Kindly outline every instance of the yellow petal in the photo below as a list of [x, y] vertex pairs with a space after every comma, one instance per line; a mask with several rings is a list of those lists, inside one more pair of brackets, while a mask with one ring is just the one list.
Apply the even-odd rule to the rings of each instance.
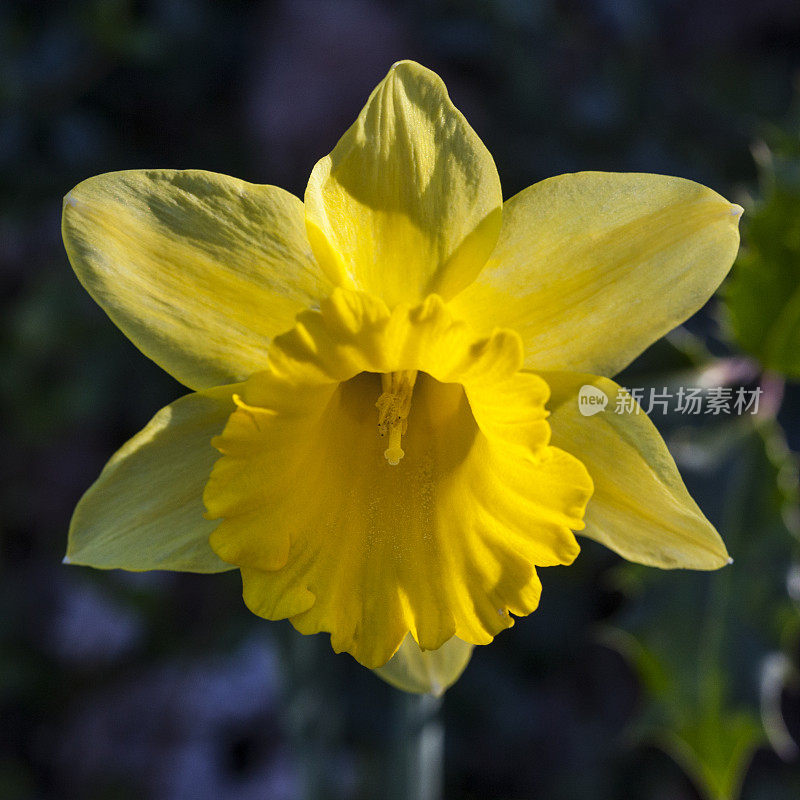
[[387, 664], [375, 670], [377, 675], [395, 687], [408, 692], [441, 696], [462, 674], [472, 656], [473, 646], [455, 637], [447, 641], [437, 650], [421, 650], [409, 635], [403, 642], [399, 649]]
[[[533, 566], [570, 563], [579, 551], [571, 530], [578, 528], [592, 485], [581, 463], [560, 449], [547, 446], [549, 431], [542, 408], [548, 392], [542, 379], [514, 375], [520, 359], [518, 338], [503, 332], [478, 343], [463, 325], [451, 319], [444, 304], [433, 297], [415, 309], [401, 305], [390, 314], [383, 304], [365, 296], [339, 291], [318, 310], [301, 314], [296, 330], [277, 338], [270, 353], [271, 369], [249, 380], [223, 433], [215, 442], [223, 456], [215, 466], [204, 496], [209, 515], [223, 520], [211, 536], [211, 546], [224, 560], [242, 567], [245, 602], [254, 613], [269, 619], [289, 618], [302, 633], [330, 631], [334, 650], [348, 652], [371, 669], [385, 664], [409, 632], [422, 648], [435, 651], [454, 635], [469, 643], [484, 644], [513, 621], [510, 614], [529, 614], [538, 604], [540, 586]], [[419, 369], [403, 439], [404, 457], [395, 467], [386, 462], [386, 442], [378, 433], [376, 403], [383, 390], [380, 373]], [[488, 401], [489, 383], [495, 383], [499, 399], [494, 406]]]
[[111, 459], [78, 504], [71, 522], [66, 562], [101, 568], [120, 568], [134, 571], [159, 569], [211, 573], [231, 569], [210, 548], [207, 537], [218, 523], [204, 518], [202, 492], [218, 453], [211, 445], [211, 438], [221, 431], [233, 408], [231, 397], [237, 386], [228, 386], [186, 396], [159, 411], [146, 427], [123, 446]]
[[305, 195], [308, 235], [318, 261], [335, 284], [372, 293], [392, 306], [399, 302], [417, 302], [433, 292], [447, 299], [468, 284], [478, 273], [495, 244], [500, 226], [502, 195], [495, 164], [482, 142], [451, 102], [441, 78], [413, 61], [397, 62], [372, 93], [363, 111], [329, 156], [316, 163]]
[[501, 236], [487, 264], [476, 280], [451, 302], [455, 312], [486, 333], [498, 325], [514, 328], [523, 338], [526, 365], [534, 370], [566, 370], [614, 375], [645, 348], [698, 310], [708, 299], [730, 269], [739, 247], [738, 220], [742, 210], [711, 190], [688, 180], [657, 175], [586, 172], [554, 177], [531, 186], [504, 203]]
[[292, 327], [295, 314], [329, 292], [332, 288], [314, 261], [305, 232], [303, 203], [278, 187], [250, 184], [230, 177], [202, 171], [136, 170], [99, 175], [78, 185], [65, 197], [62, 230], [67, 253], [81, 283], [139, 349], [188, 387], [198, 389], [235, 382], [264, 367], [265, 352], [272, 337]]
[[[663, 568], [716, 569], [729, 563], [729, 556], [719, 535], [689, 495], [663, 439], [645, 413], [634, 402], [635, 412], [615, 413], [623, 405], [617, 398], [630, 400], [629, 394], [610, 379], [583, 374], [549, 372], [543, 374], [552, 390], [550, 419], [553, 443], [573, 454], [585, 464], [594, 482], [595, 492], [586, 510], [584, 535], [602, 543], [630, 561]], [[606, 409], [590, 416], [583, 416], [579, 410], [578, 392], [583, 385], [595, 387], [609, 397]]]

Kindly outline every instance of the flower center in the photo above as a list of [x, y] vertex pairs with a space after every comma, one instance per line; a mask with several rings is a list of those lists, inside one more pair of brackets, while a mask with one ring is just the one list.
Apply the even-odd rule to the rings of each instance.
[[408, 424], [407, 419], [410, 411], [413, 388], [417, 378], [417, 370], [405, 370], [401, 371], [381, 374], [382, 392], [375, 405], [378, 410], [378, 431], [381, 436], [389, 435], [389, 446], [384, 452], [384, 456], [390, 465], [397, 465], [404, 455], [401, 445], [401, 436], [406, 433]]

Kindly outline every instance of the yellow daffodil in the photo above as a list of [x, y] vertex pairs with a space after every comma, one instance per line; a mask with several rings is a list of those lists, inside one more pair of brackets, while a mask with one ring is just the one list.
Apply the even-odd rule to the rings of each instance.
[[662, 439], [644, 414], [579, 414], [577, 390], [590, 383], [614, 401], [623, 390], [607, 378], [705, 303], [727, 272], [738, 249], [739, 207], [689, 180], [646, 174], [577, 173], [544, 180], [503, 203], [496, 165], [435, 74], [410, 61], [394, 65], [333, 151], [314, 167], [303, 202], [280, 189], [201, 171], [143, 170], [107, 174], [84, 181], [64, 198], [63, 235], [70, 261], [84, 286], [133, 343], [194, 392], [163, 409], [113, 457], [75, 510], [66, 560], [103, 568], [215, 571], [240, 568], [247, 607], [267, 620], [288, 618], [301, 633], [330, 632], [333, 647], [376, 669], [393, 682], [416, 691], [443, 686], [461, 670], [473, 644], [484, 644], [538, 605], [540, 589], [535, 567], [571, 563], [579, 551], [574, 530], [599, 541], [631, 560], [662, 567], [717, 568], [729, 562], [722, 540], [689, 496]]

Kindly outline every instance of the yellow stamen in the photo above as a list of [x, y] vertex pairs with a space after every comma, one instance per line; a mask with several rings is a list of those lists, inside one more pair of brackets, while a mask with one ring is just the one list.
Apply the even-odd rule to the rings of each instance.
[[382, 393], [375, 404], [378, 409], [378, 430], [381, 436], [389, 435], [389, 446], [383, 454], [390, 465], [397, 465], [405, 454], [401, 447], [401, 438], [407, 429], [407, 419], [410, 411], [413, 388], [417, 377], [417, 371], [406, 370], [381, 375], [382, 383]]

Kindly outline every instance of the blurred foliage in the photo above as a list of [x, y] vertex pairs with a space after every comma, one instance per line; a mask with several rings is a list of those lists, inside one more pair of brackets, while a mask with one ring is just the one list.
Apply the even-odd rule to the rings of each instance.
[[682, 764], [710, 800], [737, 800], [746, 770], [756, 747], [770, 740], [779, 745], [784, 755], [797, 755], [779, 708], [780, 686], [776, 702], [774, 680], [768, 668], [777, 652], [790, 654], [799, 641], [800, 617], [786, 590], [797, 548], [797, 467], [774, 420], [767, 420], [735, 432], [730, 422], [714, 433], [724, 444], [712, 455], [716, 470], [723, 473], [727, 500], [720, 526], [737, 561], [730, 567], [713, 574], [683, 575], [677, 588], [674, 575], [629, 565], [620, 566], [617, 577], [631, 600], [618, 622], [621, 630], [608, 632], [608, 641], [617, 644], [633, 661], [647, 691], [646, 703], [630, 734], [654, 740]]
[[[654, 385], [662, 381], [701, 384], [707, 376], [758, 379], [765, 394], [760, 415], [709, 423], [674, 432], [669, 440], [677, 457], [688, 456], [688, 467], [702, 465], [706, 481], [720, 488], [716, 522], [737, 562], [716, 574], [684, 576], [677, 592], [672, 576], [625, 563], [615, 571], [615, 579], [630, 601], [603, 637], [633, 662], [646, 692], [644, 706], [628, 732], [634, 740], [655, 742], [680, 763], [707, 800], [735, 800], [753, 797], [793, 797], [800, 794], [800, 776], [793, 775], [767, 792], [747, 779], [756, 748], [769, 745], [786, 761], [798, 760], [796, 708], [784, 699], [797, 678], [800, 647], [800, 621], [796, 583], [800, 509], [797, 458], [789, 448], [777, 414], [785, 391], [784, 381], [800, 376], [800, 259], [800, 141], [794, 121], [784, 128], [773, 126], [770, 135], [774, 150], [762, 142], [753, 149], [760, 168], [762, 197], [750, 201], [743, 227], [743, 248], [723, 292], [725, 317], [715, 337], [729, 357], [717, 360], [699, 339], [687, 333], [670, 336], [672, 352], [660, 344], [659, 368], [652, 365], [654, 350], [636, 365]], [[759, 362], [752, 366], [735, 359], [737, 345]]]
[[795, 122], [788, 131], [776, 130], [771, 133], [772, 145], [761, 141], [754, 150], [760, 167], [762, 197], [748, 211], [743, 224], [745, 245], [728, 284], [725, 296], [735, 340], [741, 348], [757, 358], [764, 367], [792, 378], [800, 378], [800, 122]]
[[[452, 95], [494, 154], [507, 196], [548, 175], [579, 169], [641, 170], [691, 177], [748, 206], [743, 223], [743, 253], [726, 297], [736, 344], [708, 311], [646, 353], [622, 380], [629, 385], [690, 383], [752, 355], [747, 381], [772, 381], [772, 406], [765, 420], [730, 426], [703, 419], [686, 431], [666, 420], [665, 432], [700, 505], [718, 526], [737, 562], [718, 574], [660, 573], [627, 565], [589, 541], [574, 567], [543, 570], [542, 608], [476, 654], [442, 704], [447, 731], [446, 796], [453, 799], [546, 797], [550, 800], [692, 800], [793, 800], [800, 795], [800, 678], [797, 627], [800, 573], [793, 565], [797, 480], [781, 439], [800, 449], [800, 394], [788, 383], [780, 410], [774, 386], [797, 372], [796, 351], [787, 346], [797, 314], [799, 128], [781, 126], [800, 67], [800, 6], [793, 0], [743, 5], [700, 0], [540, 0], [411, 0], [407, 3], [352, 0], [147, 0], [13, 0], [0, 5], [0, 499], [0, 798], [177, 799], [299, 798], [312, 787], [339, 799], [379, 797], [390, 770], [384, 755], [393, 737], [392, 689], [345, 657], [334, 656], [323, 637], [299, 638], [284, 624], [265, 624], [243, 609], [237, 576], [128, 575], [61, 567], [70, 510], [112, 451], [183, 390], [131, 346], [86, 295], [69, 270], [59, 237], [60, 202], [66, 191], [90, 174], [135, 167], [197, 167], [282, 185], [300, 195], [314, 161], [329, 150], [393, 60], [413, 57], [443, 74]], [[749, 147], [760, 136], [769, 144], [760, 154], [761, 193], [753, 204], [741, 201], [757, 177]]]

